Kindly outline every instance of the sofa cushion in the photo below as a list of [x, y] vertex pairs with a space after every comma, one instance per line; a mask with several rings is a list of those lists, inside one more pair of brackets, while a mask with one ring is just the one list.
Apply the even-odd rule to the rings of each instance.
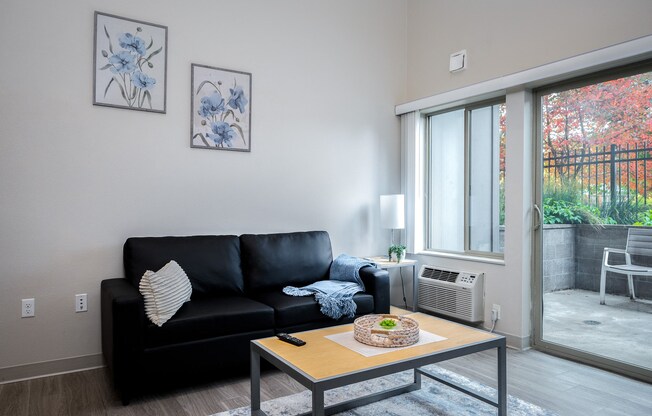
[[261, 330], [267, 330], [274, 327], [274, 312], [271, 307], [247, 298], [233, 296], [195, 299], [184, 304], [175, 315], [161, 327], [148, 322], [145, 337], [145, 347], [152, 347], [163, 346], [198, 340], [203, 340], [222, 336]]
[[[294, 326], [316, 321], [334, 321], [321, 313], [319, 304], [315, 301], [314, 296], [304, 296], [300, 297], [290, 296], [278, 291], [269, 291], [255, 294], [255, 299], [273, 308], [275, 313], [275, 328], [282, 328]], [[353, 299], [357, 306], [356, 315], [361, 315], [373, 313], [374, 309], [374, 301], [373, 296], [362, 292], [354, 295]]]
[[242, 273], [240, 266], [240, 244], [237, 236], [190, 236], [186, 237], [135, 237], [127, 239], [124, 246], [124, 265], [126, 277], [137, 287], [141, 278], [146, 270], [158, 270], [171, 260], [175, 260], [187, 274], [192, 286], [194, 298], [210, 295], [210, 296], [241, 295], [244, 289], [244, 285]]
[[247, 234], [240, 236], [242, 267], [245, 278], [245, 286], [248, 293], [280, 288], [289, 285], [300, 287], [321, 280], [327, 279], [332, 259], [331, 243], [327, 232], [321, 231], [258, 235]]

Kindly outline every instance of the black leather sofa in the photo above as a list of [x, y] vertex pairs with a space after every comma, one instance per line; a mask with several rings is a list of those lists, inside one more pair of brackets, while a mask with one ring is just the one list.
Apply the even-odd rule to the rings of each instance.
[[[281, 289], [288, 285], [300, 287], [328, 277], [333, 257], [329, 235], [322, 231], [277, 234], [232, 236], [144, 237], [129, 238], [124, 245], [125, 278], [109, 279], [101, 282], [102, 350], [115, 385], [126, 405], [133, 396], [150, 387], [188, 382], [207, 376], [217, 378], [234, 370], [246, 370], [249, 365], [249, 340], [275, 335], [279, 332], [295, 332], [350, 322], [354, 319], [334, 320], [323, 315], [313, 297], [294, 297], [283, 294]], [[145, 315], [143, 298], [138, 289], [140, 279], [146, 270], [157, 270], [173, 259], [184, 269], [192, 285], [192, 296], [167, 323], [158, 328]], [[372, 313], [389, 313], [389, 280], [387, 271], [365, 266], [360, 272], [366, 291], [353, 296], [357, 306], [356, 316]]]

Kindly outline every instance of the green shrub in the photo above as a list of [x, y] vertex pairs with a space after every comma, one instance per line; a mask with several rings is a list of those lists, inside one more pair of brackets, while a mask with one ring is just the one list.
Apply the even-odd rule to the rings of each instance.
[[601, 217], [598, 209], [580, 203], [552, 198], [545, 198], [543, 206], [544, 210], [544, 224], [602, 224], [605, 222]]
[[574, 224], [581, 223], [581, 216], [577, 214], [574, 203], [566, 201], [553, 199], [554, 198], [546, 198], [543, 205], [544, 221], [545, 224]]
[[567, 182], [557, 186], [550, 184], [544, 185], [544, 223], [551, 224], [607, 224], [640, 225], [647, 224], [652, 225], [652, 216], [649, 212], [649, 206], [641, 195], [638, 203], [633, 200], [621, 197], [598, 208], [585, 204], [582, 197], [583, 192], [577, 183]]
[[644, 216], [648, 209], [643, 203], [632, 202], [622, 199], [620, 200], [614, 201], [606, 205], [601, 211], [601, 217], [609, 218], [613, 221], [612, 224], [626, 224], [624, 225], [634, 224], [641, 220], [642, 216]]
[[638, 219], [633, 225], [640, 226], [652, 226], [652, 209], [648, 209], [648, 210], [639, 214], [639, 218]]

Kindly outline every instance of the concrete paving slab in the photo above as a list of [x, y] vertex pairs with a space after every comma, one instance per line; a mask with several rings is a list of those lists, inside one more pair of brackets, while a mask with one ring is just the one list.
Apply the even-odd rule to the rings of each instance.
[[543, 340], [563, 345], [650, 369], [652, 369], [652, 302], [644, 300], [633, 301], [626, 297], [611, 295], [606, 295], [606, 305], [599, 305], [599, 293], [585, 290], [569, 289], [544, 294], [544, 307]]

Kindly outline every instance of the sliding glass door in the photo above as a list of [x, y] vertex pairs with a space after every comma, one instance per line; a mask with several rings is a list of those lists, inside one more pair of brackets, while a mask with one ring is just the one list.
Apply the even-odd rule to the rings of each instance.
[[638, 66], [550, 87], [537, 92], [538, 128], [535, 239], [535, 345], [539, 348], [652, 381], [652, 276], [622, 274], [623, 267], [604, 272], [605, 252], [609, 253], [607, 263], [621, 265], [630, 262], [639, 266], [639, 273], [652, 272], [652, 252], [632, 250], [634, 240], [652, 231], [652, 74], [650, 66]]

